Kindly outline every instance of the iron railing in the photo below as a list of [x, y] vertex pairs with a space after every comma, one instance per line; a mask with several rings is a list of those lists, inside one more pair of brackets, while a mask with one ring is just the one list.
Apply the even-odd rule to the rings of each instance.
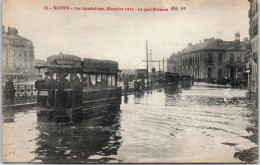
[[14, 101], [13, 103], [8, 100], [7, 99], [7, 90], [9, 90], [5, 88], [5, 85], [2, 85], [2, 95], [3, 105], [12, 104], [19, 104], [32, 103], [37, 101], [37, 91], [34, 87], [34, 85], [14, 85], [14, 91], [8, 91], [14, 93], [13, 98], [14, 96], [13, 101]]

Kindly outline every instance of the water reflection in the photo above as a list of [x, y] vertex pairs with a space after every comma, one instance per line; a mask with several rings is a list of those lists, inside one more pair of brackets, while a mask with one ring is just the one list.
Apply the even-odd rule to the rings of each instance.
[[[38, 148], [32, 152], [37, 155], [36, 156], [34, 161], [40, 160], [45, 163], [67, 163], [100, 162], [104, 163], [114, 159], [108, 156], [116, 155], [119, 148], [121, 144], [120, 121], [120, 112], [116, 112], [114, 113], [108, 113], [88, 120], [81, 123], [81, 126], [77, 125], [63, 126], [59, 127], [52, 123], [38, 123], [37, 129], [40, 131], [39, 135], [37, 138], [37, 142]], [[89, 157], [93, 155], [93, 158]]]
[[137, 92], [139, 93], [135, 93], [134, 96], [134, 104], [140, 104], [140, 101], [141, 103], [143, 96], [144, 98], [144, 92]]
[[257, 154], [257, 110], [249, 106], [245, 95], [245, 91], [240, 90], [218, 89], [202, 87], [193, 87], [189, 90], [185, 90], [181, 93], [165, 93], [162, 91], [149, 91], [133, 95], [128, 95], [124, 96], [120, 112], [112, 113], [107, 111], [90, 118], [82, 123], [64, 126], [56, 126], [55, 123], [43, 122], [37, 122], [36, 110], [29, 110], [24, 112], [12, 111], [3, 114], [3, 129], [7, 130], [9, 134], [3, 141], [3, 158], [14, 159], [26, 162], [31, 161], [49, 163], [127, 163], [131, 162], [142, 163], [146, 162], [151, 163], [157, 162], [166, 163], [186, 162], [203, 163], [207, 162], [216, 163], [220, 162], [229, 163], [239, 163], [243, 161], [250, 162], [251, 156]]

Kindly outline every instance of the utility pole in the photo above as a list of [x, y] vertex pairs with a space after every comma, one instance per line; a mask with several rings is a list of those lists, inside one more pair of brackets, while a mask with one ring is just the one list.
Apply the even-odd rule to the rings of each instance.
[[148, 41], [146, 39], [146, 63], [147, 67], [146, 65], [147, 71], [147, 83], [149, 80], [148, 67]]
[[164, 71], [164, 56], [163, 58], [163, 73]]

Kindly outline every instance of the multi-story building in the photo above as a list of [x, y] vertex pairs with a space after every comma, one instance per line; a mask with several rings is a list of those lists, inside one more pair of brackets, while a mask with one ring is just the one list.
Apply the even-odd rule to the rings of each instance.
[[32, 41], [29, 40], [19, 35], [18, 34], [18, 30], [15, 28], [10, 28], [9, 26], [6, 32], [4, 26], [2, 26], [2, 78], [3, 82], [10, 78], [13, 78], [19, 80], [25, 80], [33, 76], [34, 70], [34, 59], [35, 61], [34, 52], [34, 47]]
[[250, 3], [250, 8], [248, 14], [249, 20], [250, 18], [249, 25], [250, 23], [249, 34], [251, 42], [251, 47], [248, 54], [249, 62], [247, 66], [250, 70], [249, 75], [250, 75], [249, 82], [249, 90], [256, 92], [257, 92], [258, 86], [257, 79], [258, 81], [257, 63], [258, 65], [258, 0], [248, 0]]
[[180, 51], [171, 55], [171, 57], [167, 59], [167, 71], [184, 75], [189, 75], [194, 77], [195, 79], [204, 81], [213, 80], [220, 80], [225, 78], [232, 79], [237, 79], [245, 70], [245, 65], [247, 61], [246, 55], [246, 50], [249, 44], [249, 40], [245, 37], [244, 41], [240, 41], [240, 34], [237, 32], [235, 35], [235, 41], [224, 41], [220, 39], [211, 38], [209, 39], [204, 39], [204, 42], [199, 42], [201, 43], [193, 45], [190, 42], [187, 47]]

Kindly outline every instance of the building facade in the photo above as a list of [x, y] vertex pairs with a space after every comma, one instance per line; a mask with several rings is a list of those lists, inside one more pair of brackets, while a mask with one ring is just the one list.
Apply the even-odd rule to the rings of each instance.
[[34, 47], [32, 41], [29, 40], [19, 35], [18, 36], [18, 31], [16, 28], [12, 28], [8, 27], [7, 31], [6, 31], [4, 26], [2, 26], [2, 78], [3, 82], [4, 82], [10, 78], [12, 78], [18, 80], [25, 80], [30, 78], [34, 76], [34, 62], [35, 58], [34, 53]]
[[224, 41], [220, 39], [211, 38], [209, 39], [204, 39], [204, 42], [197, 44], [193, 45], [190, 42], [187, 47], [180, 51], [176, 54], [174, 53], [171, 57], [167, 59], [167, 71], [180, 74], [185, 75], [193, 76], [196, 80], [207, 81], [229, 79], [237, 79], [245, 70], [247, 59], [245, 55], [246, 53], [246, 49], [249, 44], [249, 40], [245, 37], [244, 41], [240, 41], [240, 34], [236, 32], [234, 41]]
[[246, 68], [250, 70], [249, 75], [249, 90], [253, 91], [256, 93], [258, 89], [258, 74], [257, 70], [258, 58], [258, 0], [248, 0], [250, 4], [250, 8], [248, 14], [250, 27], [249, 30], [249, 34], [251, 43], [251, 47], [248, 54], [249, 62]]

